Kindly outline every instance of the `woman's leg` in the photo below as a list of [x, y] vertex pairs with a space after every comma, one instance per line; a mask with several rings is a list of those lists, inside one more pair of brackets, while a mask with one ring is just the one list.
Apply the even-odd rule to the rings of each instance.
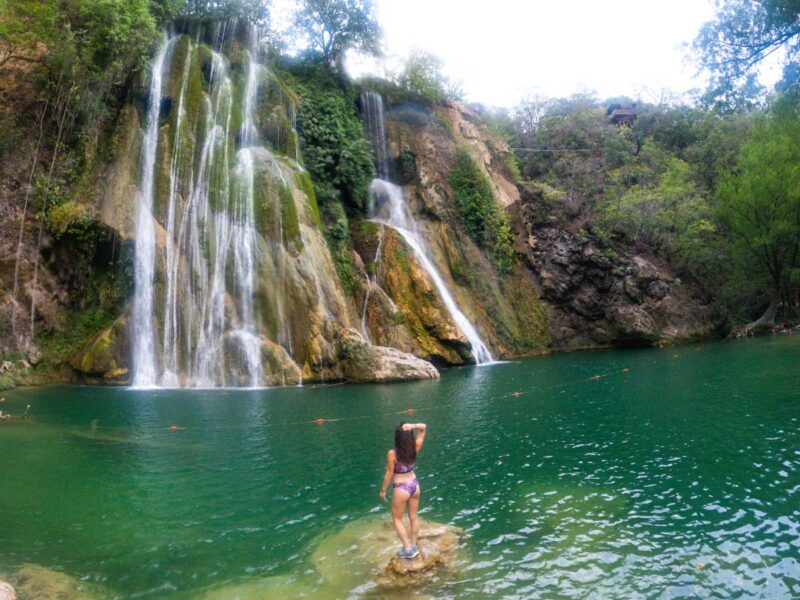
[[404, 550], [408, 550], [410, 546], [408, 534], [402, 519], [404, 510], [409, 498], [409, 494], [401, 488], [394, 488], [392, 494], [392, 521], [398, 536], [402, 542]]
[[416, 546], [420, 527], [419, 523], [418, 514], [420, 495], [420, 489], [418, 485], [415, 494], [408, 499], [408, 512], [409, 516], [411, 533], [410, 538], [410, 543], [412, 546]]

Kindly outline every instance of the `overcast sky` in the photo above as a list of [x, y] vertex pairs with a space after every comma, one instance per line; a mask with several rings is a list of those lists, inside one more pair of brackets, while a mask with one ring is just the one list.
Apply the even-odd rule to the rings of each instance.
[[[704, 84], [694, 77], [697, 66], [687, 63], [685, 44], [691, 43], [701, 25], [714, 15], [714, 5], [710, 0], [377, 0], [379, 20], [384, 30], [387, 55], [405, 56], [415, 47], [437, 54], [443, 61], [445, 73], [453, 79], [462, 81], [469, 100], [497, 106], [513, 106], [526, 94], [538, 94], [549, 97], [569, 95], [577, 91], [594, 90], [602, 97], [626, 94], [635, 95], [645, 89], [656, 94], [665, 88], [679, 93]], [[354, 72], [375, 69], [353, 61]]]
[[[495, 106], [513, 107], [525, 96], [562, 97], [580, 91], [594, 91], [602, 98], [623, 95], [656, 101], [664, 90], [677, 94], [704, 87], [705, 80], [697, 75], [697, 65], [688, 60], [689, 46], [703, 23], [711, 19], [715, 11], [712, 0], [376, 0], [387, 56], [382, 65], [368, 59], [351, 57], [347, 65], [353, 76], [369, 73], [384, 75], [386, 69], [397, 71], [402, 62], [415, 48], [433, 53], [443, 60], [445, 75], [461, 83], [468, 100]], [[781, 70], [774, 68], [774, 73], [763, 73], [765, 83], [775, 82]], [[275, 6], [284, 6], [293, 0], [273, 0]]]

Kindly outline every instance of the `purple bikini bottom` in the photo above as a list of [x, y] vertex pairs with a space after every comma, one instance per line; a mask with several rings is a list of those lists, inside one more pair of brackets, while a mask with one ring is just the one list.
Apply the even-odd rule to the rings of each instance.
[[397, 482], [393, 483], [393, 489], [400, 488], [407, 492], [410, 496], [414, 496], [418, 489], [418, 481], [415, 477], [413, 480], [401, 482]]

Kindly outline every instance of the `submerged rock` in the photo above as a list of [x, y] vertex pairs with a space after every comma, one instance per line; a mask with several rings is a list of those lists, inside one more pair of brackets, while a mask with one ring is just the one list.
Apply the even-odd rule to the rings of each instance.
[[[9, 578], [20, 599], [53, 600], [92, 600], [113, 595], [104, 593], [81, 581], [64, 573], [48, 569], [37, 565], [29, 564], [21, 567]], [[6, 600], [2, 593], [2, 588], [0, 588], [0, 599]]]
[[337, 533], [323, 540], [312, 555], [312, 561], [316, 569], [334, 590], [349, 591], [357, 589], [363, 592], [374, 589], [403, 588], [425, 581], [441, 570], [454, 565], [464, 532], [459, 528], [422, 519], [419, 543], [421, 554], [416, 560], [399, 559], [394, 555], [400, 547], [395, 531], [390, 521], [384, 518], [367, 517], [349, 523]]
[[3, 581], [0, 581], [0, 600], [17, 600], [18, 597], [13, 587], [9, 584]]
[[401, 588], [416, 584], [423, 580], [433, 576], [438, 568], [447, 567], [452, 564], [460, 541], [464, 534], [462, 530], [444, 525], [439, 526], [425, 522], [426, 527], [421, 529], [418, 542], [419, 556], [413, 559], [405, 559], [394, 556], [389, 562], [378, 577], [379, 584], [384, 587]]

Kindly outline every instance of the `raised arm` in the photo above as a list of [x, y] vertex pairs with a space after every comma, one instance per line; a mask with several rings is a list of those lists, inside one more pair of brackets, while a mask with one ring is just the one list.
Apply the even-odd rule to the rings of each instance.
[[425, 423], [419, 423], [415, 425], [418, 432], [416, 439], [416, 450], [418, 454], [421, 450], [425, 440], [426, 431], [427, 427]]
[[379, 496], [383, 500], [385, 500], [386, 493], [390, 482], [392, 478], [394, 470], [395, 457], [393, 449], [387, 452], [387, 465], [382, 484]]

